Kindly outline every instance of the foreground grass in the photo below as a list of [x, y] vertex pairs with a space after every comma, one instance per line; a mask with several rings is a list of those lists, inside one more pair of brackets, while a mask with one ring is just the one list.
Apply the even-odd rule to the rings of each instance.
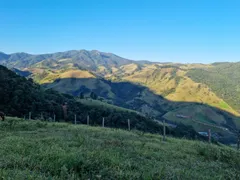
[[18, 119], [10, 118], [4, 122], [0, 122], [0, 179], [240, 179], [240, 153], [235, 150], [225, 146], [219, 146], [211, 145], [201, 142], [168, 138], [166, 142], [162, 142], [162, 136], [150, 134], [144, 134], [140, 132], [130, 132], [121, 130], [96, 127], [92, 127], [81, 125], [73, 125], [61, 123], [48, 123], [37, 121], [26, 121]]

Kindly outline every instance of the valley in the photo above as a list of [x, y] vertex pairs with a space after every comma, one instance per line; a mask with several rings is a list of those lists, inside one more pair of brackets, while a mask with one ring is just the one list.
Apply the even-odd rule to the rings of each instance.
[[[40, 84], [47, 89], [52, 89], [78, 97], [82, 93], [85, 97], [89, 97], [91, 92], [93, 92], [106, 103], [133, 110], [152, 118], [160, 121], [164, 118], [170, 123], [176, 124], [181, 123], [193, 126], [196, 131], [207, 131], [208, 128], [217, 129], [216, 131], [221, 137], [229, 136], [240, 128], [240, 124], [238, 98], [238, 80], [240, 76], [237, 70], [238, 63], [233, 63], [193, 64], [157, 63], [146, 61], [135, 61], [120, 57], [110, 53], [105, 53], [94, 50], [94, 51], [79, 50], [81, 51], [70, 51], [51, 54], [36, 55], [32, 55], [24, 53], [18, 53], [10, 55], [5, 54], [0, 56], [0, 63], [10, 68], [12, 67], [16, 68], [15, 72], [28, 78], [32, 78], [36, 82]], [[223, 129], [229, 130], [223, 132]], [[236, 138], [232, 136], [232, 139]]]

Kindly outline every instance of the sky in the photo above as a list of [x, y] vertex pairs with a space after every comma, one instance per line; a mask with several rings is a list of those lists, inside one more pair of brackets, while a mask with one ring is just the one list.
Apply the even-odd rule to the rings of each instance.
[[0, 51], [7, 53], [22, 52], [37, 54], [83, 49], [90, 50], [97, 50], [105, 52], [110, 52], [129, 59], [138, 60], [146, 60], [162, 62], [203, 63], [208, 63], [226, 61], [240, 61], [240, 0], [0, 0]]

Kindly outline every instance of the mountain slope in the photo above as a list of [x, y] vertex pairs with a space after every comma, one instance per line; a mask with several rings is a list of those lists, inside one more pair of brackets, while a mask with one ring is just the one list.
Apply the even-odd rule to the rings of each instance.
[[62, 92], [69, 93], [77, 96], [81, 93], [87, 95], [91, 92], [93, 92], [116, 105], [135, 110], [157, 119], [162, 119], [163, 117], [170, 122], [175, 123], [182, 123], [194, 126], [197, 131], [206, 131], [210, 128], [221, 136], [229, 136], [234, 129], [239, 128], [240, 124], [239, 118], [230, 113], [228, 113], [220, 109], [215, 108], [202, 103], [190, 102], [176, 102], [166, 99], [161, 96], [154, 93], [146, 87], [136, 84], [129, 82], [117, 82], [109, 81], [95, 77], [93, 78], [68, 78], [58, 79], [52, 83], [47, 84], [43, 85], [47, 88], [53, 88]]
[[[25, 71], [32, 73], [27, 77], [30, 77], [47, 89], [51, 88], [61, 92], [77, 96], [83, 93], [88, 96], [93, 92], [110, 103], [126, 108], [132, 109], [157, 119], [165, 118], [172, 123], [181, 123], [193, 125], [196, 130], [201, 131], [205, 131], [214, 126], [219, 131], [224, 134], [228, 131], [232, 131], [240, 127], [238, 96], [238, 80], [240, 76], [237, 70], [240, 68], [237, 64], [227, 63], [218, 63], [209, 65], [199, 64], [150, 63], [146, 61], [132, 61], [115, 55], [110, 53], [104, 53], [97, 51], [90, 51], [80, 50], [41, 55], [17, 54], [5, 56], [10, 56], [7, 61], [0, 60], [0, 63], [6, 62], [6, 65], [10, 66], [15, 65]], [[224, 85], [223, 89], [220, 85]], [[230, 78], [234, 76], [232, 80]]]
[[71, 64], [74, 66], [78, 66], [92, 70], [96, 70], [99, 66], [103, 66], [107, 68], [107, 69], [111, 69], [113, 67], [119, 67], [119, 66], [131, 63], [133, 61], [123, 58], [122, 58], [111, 53], [105, 53], [94, 50], [92, 51], [81, 50], [77, 51], [78, 50], [73, 50], [71, 51], [61, 52], [50, 54], [33, 55], [25, 53], [16, 53], [8, 55], [4, 54], [0, 55], [0, 64], [6, 65], [10, 67], [21, 68], [27, 68], [32, 66], [39, 67], [45, 67], [53, 69], [59, 68], [63, 68], [66, 65]]
[[239, 112], [240, 112], [240, 64], [239, 62], [237, 63], [218, 63], [212, 64], [212, 66], [210, 67], [206, 67], [195, 69], [190, 70], [187, 75], [191, 78], [197, 82], [206, 84], [207, 85], [220, 97], [224, 99], [225, 101]]
[[[75, 115], [79, 122], [86, 124], [87, 115], [89, 115], [91, 124], [101, 124], [103, 116], [105, 119], [105, 124], [107, 127], [124, 128], [128, 128], [127, 119], [131, 119], [131, 124], [133, 129], [137, 129], [139, 130], [158, 133], [162, 133], [162, 126], [148, 118], [147, 118], [132, 111], [120, 111], [117, 109], [106, 107], [97, 106], [95, 107], [83, 104], [75, 99], [73, 96], [62, 94], [52, 90], [45, 90], [37, 84], [33, 83], [31, 79], [28, 80], [18, 75], [4, 67], [0, 65], [0, 111], [4, 111], [8, 115], [20, 117], [27, 117], [30, 111], [33, 119], [39, 118], [43, 118], [46, 120], [55, 116], [56, 121], [60, 121], [65, 120], [73, 123]], [[67, 103], [67, 109], [66, 114], [63, 109], [62, 105]]]
[[235, 110], [222, 99], [217, 96], [208, 86], [203, 83], [197, 83], [185, 75], [188, 73], [188, 69], [186, 70], [182, 68], [174, 66], [159, 66], [155, 65], [153, 66], [147, 66], [138, 71], [131, 75], [124, 75], [121, 79], [125, 80], [136, 83], [136, 82], [147, 87], [156, 94], [161, 95], [167, 99], [172, 101], [181, 102], [196, 102], [203, 103], [219, 108], [237, 115], [239, 115]]

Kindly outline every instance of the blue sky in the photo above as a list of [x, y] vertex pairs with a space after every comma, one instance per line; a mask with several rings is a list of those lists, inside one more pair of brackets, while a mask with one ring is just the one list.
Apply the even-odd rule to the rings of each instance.
[[94, 49], [106, 52], [111, 52], [123, 57], [136, 60], [166, 61], [187, 63], [194, 62], [209, 63], [219, 61], [240, 61], [240, 1], [233, 0], [143, 0], [59, 0], [0, 0], [0, 51], [8, 53], [19, 52], [25, 52], [37, 54], [71, 50], [85, 49], [90, 50]]

